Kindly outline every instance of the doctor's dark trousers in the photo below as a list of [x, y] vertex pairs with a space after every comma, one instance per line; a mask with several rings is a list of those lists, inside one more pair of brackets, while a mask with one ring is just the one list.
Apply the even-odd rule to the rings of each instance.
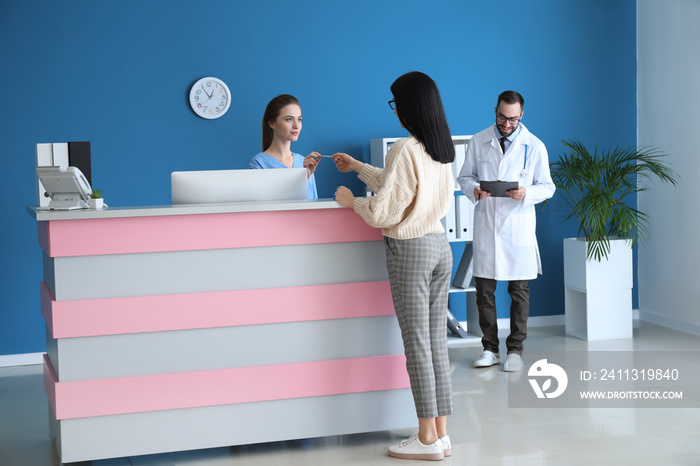
[[[522, 355], [524, 347], [523, 343], [527, 337], [527, 322], [529, 315], [529, 293], [528, 280], [508, 281], [508, 291], [511, 298], [510, 317], [510, 333], [506, 340], [507, 353], [515, 353]], [[482, 341], [483, 349], [499, 354], [499, 343], [495, 292], [497, 284], [496, 280], [475, 277], [476, 287], [476, 300], [479, 316], [479, 324], [483, 334]]]
[[452, 414], [452, 390], [447, 345], [447, 319], [448, 297], [452, 267], [452, 253], [445, 234], [430, 234], [416, 239], [400, 240], [385, 237], [387, 266], [394, 305], [403, 341], [411, 387], [418, 418], [429, 418]]

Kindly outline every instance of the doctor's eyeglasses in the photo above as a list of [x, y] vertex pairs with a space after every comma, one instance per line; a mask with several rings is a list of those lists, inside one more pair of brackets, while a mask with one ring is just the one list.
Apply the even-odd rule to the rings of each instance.
[[395, 100], [393, 99], [391, 100], [389, 100], [388, 103], [391, 109], [394, 110], [395, 110]]
[[508, 118], [501, 114], [497, 114], [496, 119], [498, 123], [505, 123], [507, 120], [510, 124], [514, 125], [516, 124], [520, 121], [520, 117], [514, 117]]

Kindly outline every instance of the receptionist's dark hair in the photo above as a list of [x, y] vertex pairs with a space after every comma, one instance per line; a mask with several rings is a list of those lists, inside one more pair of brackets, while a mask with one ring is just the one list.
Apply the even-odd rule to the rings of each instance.
[[278, 117], [283, 107], [293, 104], [300, 107], [298, 100], [294, 96], [287, 94], [281, 94], [272, 99], [267, 106], [262, 121], [262, 150], [263, 152], [269, 148], [272, 143], [273, 137], [273, 131], [268, 122], [275, 121]]
[[390, 88], [394, 98], [397, 115], [402, 124], [417, 140], [421, 142], [432, 159], [442, 163], [452, 163], [455, 158], [455, 151], [438, 88], [433, 80], [425, 74], [420, 72], [410, 72], [401, 76], [392, 84]]
[[497, 107], [501, 102], [505, 102], [507, 104], [512, 104], [519, 103], [521, 107], [521, 111], [524, 107], [524, 99], [521, 94], [515, 91], [508, 90], [501, 93], [498, 98], [497, 103]]

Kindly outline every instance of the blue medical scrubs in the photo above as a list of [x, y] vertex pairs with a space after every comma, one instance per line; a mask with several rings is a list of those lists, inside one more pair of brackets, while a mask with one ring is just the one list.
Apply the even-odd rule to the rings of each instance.
[[[261, 152], [253, 157], [249, 164], [249, 168], [254, 169], [281, 168], [288, 168], [274, 157], [263, 152]], [[307, 195], [308, 199], [318, 199], [316, 185], [313, 173], [308, 179], [307, 184]], [[304, 155], [293, 153], [294, 160], [293, 163], [293, 168], [303, 168]]]

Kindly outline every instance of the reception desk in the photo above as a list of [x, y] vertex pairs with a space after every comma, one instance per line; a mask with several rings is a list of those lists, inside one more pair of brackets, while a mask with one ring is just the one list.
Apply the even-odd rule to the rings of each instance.
[[38, 235], [43, 254], [44, 278], [40, 285], [41, 309], [47, 328], [47, 351], [44, 362], [44, 382], [50, 406], [50, 427], [62, 462], [69, 462], [411, 427], [417, 425], [400, 335], [392, 304], [381, 232], [366, 225], [355, 213], [331, 200], [316, 201], [118, 208], [99, 211], [47, 212], [28, 209], [38, 223]]

